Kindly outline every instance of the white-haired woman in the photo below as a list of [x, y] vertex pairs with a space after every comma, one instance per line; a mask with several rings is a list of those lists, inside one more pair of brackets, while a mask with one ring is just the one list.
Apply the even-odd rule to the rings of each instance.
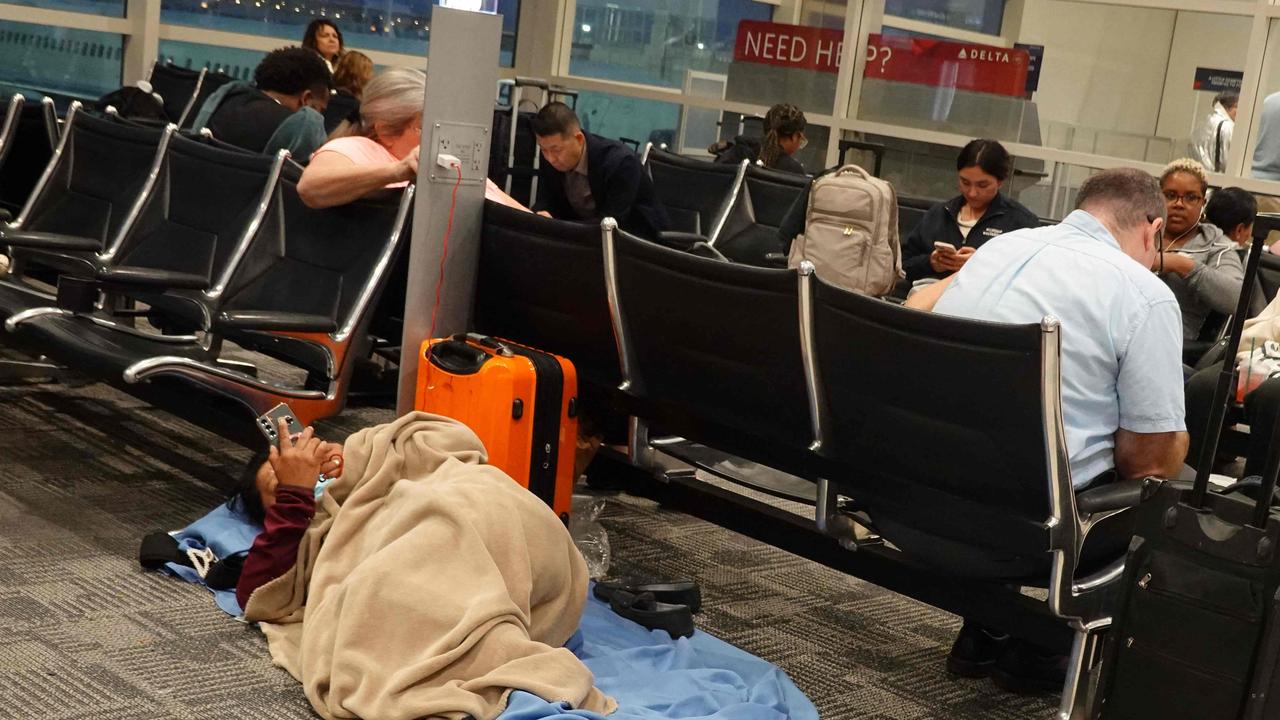
[[1184, 340], [1196, 340], [1211, 312], [1227, 315], [1233, 314], [1243, 281], [1243, 267], [1234, 242], [1215, 226], [1202, 220], [1208, 186], [1205, 168], [1194, 159], [1178, 159], [1166, 166], [1160, 178], [1160, 185], [1166, 202], [1167, 220], [1164, 232], [1163, 251], [1157, 261], [1156, 269], [1177, 298], [1183, 316]]
[[372, 79], [364, 89], [358, 122], [345, 121], [337, 128], [326, 143], [315, 152], [298, 185], [299, 196], [309, 207], [320, 208], [345, 204], [380, 188], [401, 186], [416, 179], [426, 75], [418, 70], [397, 68], [386, 71]]

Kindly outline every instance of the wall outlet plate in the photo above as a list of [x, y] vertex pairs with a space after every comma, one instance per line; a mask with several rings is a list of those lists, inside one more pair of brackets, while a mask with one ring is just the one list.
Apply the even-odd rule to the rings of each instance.
[[441, 122], [432, 127], [430, 153], [420, 152], [420, 156], [431, 158], [429, 181], [434, 183], [453, 184], [458, 182], [457, 171], [440, 167], [434, 160], [443, 154], [458, 158], [461, 165], [463, 186], [483, 183], [487, 175], [490, 132], [488, 127], [473, 124]]

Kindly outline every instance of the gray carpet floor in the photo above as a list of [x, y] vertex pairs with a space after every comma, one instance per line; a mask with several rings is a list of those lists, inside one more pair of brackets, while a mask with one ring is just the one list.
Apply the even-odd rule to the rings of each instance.
[[[220, 613], [204, 589], [137, 568], [137, 542], [147, 531], [179, 528], [218, 504], [249, 452], [107, 388], [34, 385], [0, 388], [0, 718], [38, 719], [213, 718], [313, 718], [297, 682], [270, 663], [261, 633]], [[956, 618], [698, 520], [629, 496], [610, 496], [601, 520], [610, 535], [614, 572], [693, 577], [701, 583], [706, 602], [698, 627], [779, 665], [814, 702], [822, 718], [860, 720], [1051, 718], [1056, 698], [1007, 696], [988, 682], [951, 680], [942, 673], [943, 658], [959, 623]], [[321, 428], [336, 440], [360, 427], [390, 419], [386, 410], [354, 409]]]

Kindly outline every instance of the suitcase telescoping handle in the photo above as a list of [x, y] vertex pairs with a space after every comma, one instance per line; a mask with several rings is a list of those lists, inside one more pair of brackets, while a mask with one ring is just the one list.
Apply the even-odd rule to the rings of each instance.
[[510, 347], [505, 343], [491, 336], [472, 332], [474, 333], [461, 333], [453, 336], [453, 340], [465, 342], [492, 350], [494, 353], [504, 357], [512, 357], [514, 354]]
[[[1190, 505], [1195, 508], [1204, 508], [1208, 490], [1209, 476], [1216, 453], [1228, 402], [1230, 401], [1241, 332], [1248, 312], [1264, 242], [1272, 229], [1280, 229], [1280, 216], [1258, 215], [1255, 221], [1252, 240], [1236, 309], [1231, 319], [1225, 355], [1215, 391], [1209, 421], [1202, 445]], [[1270, 508], [1270, 500], [1276, 484], [1275, 452], [1267, 463], [1263, 486], [1255, 512], [1254, 527], [1264, 527]]]

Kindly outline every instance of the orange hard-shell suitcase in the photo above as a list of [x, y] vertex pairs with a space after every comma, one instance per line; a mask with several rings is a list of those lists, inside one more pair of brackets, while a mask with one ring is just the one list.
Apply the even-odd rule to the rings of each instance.
[[568, 520], [571, 504], [578, 423], [577, 377], [573, 364], [564, 358], [504, 340], [473, 334], [424, 341], [420, 349], [415, 408], [454, 418], [469, 426], [485, 445], [490, 463], [544, 500], [564, 520]]

